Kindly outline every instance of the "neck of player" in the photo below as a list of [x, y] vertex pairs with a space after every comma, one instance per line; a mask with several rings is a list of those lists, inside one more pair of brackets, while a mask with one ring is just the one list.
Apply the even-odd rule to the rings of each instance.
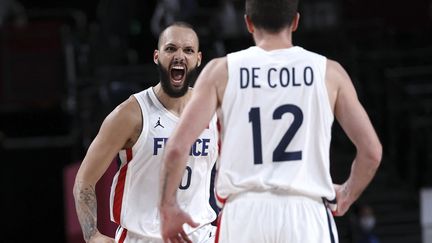
[[270, 51], [280, 49], [284, 49], [288, 48], [293, 47], [292, 38], [292, 33], [291, 28], [287, 27], [276, 33], [271, 33], [261, 29], [255, 29], [253, 35], [256, 46], [257, 46], [267, 51]]
[[186, 94], [181, 97], [175, 98], [171, 97], [164, 92], [160, 83], [153, 88], [153, 89], [157, 98], [167, 110], [177, 115], [178, 116], [180, 116], [184, 109], [188, 100], [190, 99], [192, 93], [192, 89], [188, 88], [190, 89], [186, 92]]

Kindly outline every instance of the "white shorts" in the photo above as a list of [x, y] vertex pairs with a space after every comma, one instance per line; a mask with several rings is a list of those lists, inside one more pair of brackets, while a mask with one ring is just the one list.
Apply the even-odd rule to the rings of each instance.
[[[163, 243], [162, 239], [153, 237], [148, 237], [131, 232], [121, 227], [119, 227], [116, 232], [115, 241], [119, 243]], [[192, 242], [197, 243], [213, 243], [215, 238], [216, 227], [209, 224], [207, 224], [194, 231], [188, 235]]]
[[255, 243], [278, 243], [282, 242], [297, 243], [338, 243], [338, 236], [335, 223], [332, 214], [321, 199], [312, 199], [304, 196], [292, 195], [279, 195], [268, 192], [253, 193], [249, 192], [229, 198], [225, 204], [221, 212], [218, 224], [217, 234], [215, 242], [228, 243], [237, 243], [242, 242]]

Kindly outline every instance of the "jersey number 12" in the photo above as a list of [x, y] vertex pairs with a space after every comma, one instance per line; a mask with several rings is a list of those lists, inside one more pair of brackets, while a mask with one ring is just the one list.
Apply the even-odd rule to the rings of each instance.
[[[299, 107], [291, 104], [287, 104], [277, 107], [273, 113], [273, 120], [277, 120], [281, 119], [283, 114], [287, 113], [291, 113], [293, 115], [294, 119], [292, 123], [273, 152], [272, 162], [281, 162], [297, 160], [302, 160], [302, 151], [296, 151], [286, 152], [286, 149], [296, 133], [302, 124], [303, 120], [303, 113]], [[252, 129], [254, 153], [254, 164], [263, 164], [262, 147], [261, 128], [261, 124], [260, 107], [252, 107], [249, 112], [249, 122], [252, 123]]]

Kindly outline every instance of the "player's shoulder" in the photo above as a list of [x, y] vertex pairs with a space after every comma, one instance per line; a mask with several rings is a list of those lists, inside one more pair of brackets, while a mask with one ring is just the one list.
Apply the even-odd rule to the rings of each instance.
[[137, 100], [132, 94], [130, 97], [118, 105], [114, 110], [115, 112], [122, 113], [129, 113], [134, 111], [137, 109], [139, 109], [139, 105]]
[[332, 59], [327, 58], [327, 68], [330, 69], [337, 71], [338, 70], [343, 69], [342, 65], [337, 61]]
[[330, 89], [330, 93], [333, 90], [339, 90], [352, 86], [352, 82], [350, 77], [342, 65], [338, 62], [334, 60], [329, 59], [327, 62], [325, 78], [327, 83], [327, 87]]
[[111, 112], [107, 118], [111, 119], [115, 121], [123, 122], [127, 122], [129, 124], [137, 122], [140, 122], [141, 118], [141, 113], [139, 104], [135, 97], [132, 94], [128, 99], [124, 101], [120, 104]]
[[200, 76], [202, 76], [205, 80], [211, 84], [220, 79], [223, 79], [227, 77], [228, 68], [227, 65], [227, 58], [225, 57], [218, 57], [220, 58], [215, 58], [209, 61], [206, 65], [202, 71]]
[[207, 66], [209, 66], [211, 68], [216, 69], [227, 68], [227, 57], [225, 56], [223, 57], [221, 57], [215, 58], [210, 61], [209, 62]]
[[338, 80], [342, 79], [342, 80], [348, 77], [348, 75], [346, 71], [340, 63], [336, 61], [331, 59], [327, 59], [326, 70], [326, 75], [328, 79], [334, 79]]

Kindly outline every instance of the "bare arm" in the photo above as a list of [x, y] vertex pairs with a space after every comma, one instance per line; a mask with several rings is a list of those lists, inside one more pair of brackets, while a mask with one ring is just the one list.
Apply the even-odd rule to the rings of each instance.
[[354, 201], [358, 198], [373, 178], [380, 164], [382, 153], [382, 146], [365, 110], [359, 101], [354, 87], [346, 71], [341, 67], [339, 63], [328, 60], [326, 79], [331, 103], [334, 108], [335, 117], [345, 132], [356, 148], [356, 155], [352, 164], [350, 175], [343, 185], [336, 185], [336, 192], [338, 203], [338, 208], [334, 215], [340, 216], [345, 214]]
[[136, 114], [141, 114], [134, 98], [130, 98], [109, 114], [103, 123], [96, 137], [90, 146], [84, 159], [79, 169], [76, 177], [73, 191], [74, 195], [77, 214], [83, 233], [84, 238], [86, 242], [90, 242], [96, 237], [107, 238], [100, 234], [97, 228], [97, 203], [95, 190], [95, 186], [97, 182], [105, 172], [116, 155], [124, 146], [130, 142], [136, 129], [142, 122]]
[[162, 225], [162, 235], [164, 240], [170, 239], [171, 235], [177, 236], [179, 232], [184, 234], [181, 226], [184, 222], [180, 222], [176, 227], [170, 228], [174, 223], [174, 218], [179, 219], [175, 214], [181, 214], [185, 216], [185, 222], [190, 224], [194, 225], [189, 216], [184, 214], [178, 207], [176, 199], [176, 195], [177, 189], [183, 175], [188, 156], [188, 152], [192, 144], [209, 123], [220, 103], [220, 94], [223, 84], [226, 83], [227, 72], [226, 59], [216, 59], [207, 64], [199, 76], [191, 98], [183, 113], [176, 129], [168, 141], [165, 150], [163, 157], [163, 164], [161, 173], [160, 206]]

